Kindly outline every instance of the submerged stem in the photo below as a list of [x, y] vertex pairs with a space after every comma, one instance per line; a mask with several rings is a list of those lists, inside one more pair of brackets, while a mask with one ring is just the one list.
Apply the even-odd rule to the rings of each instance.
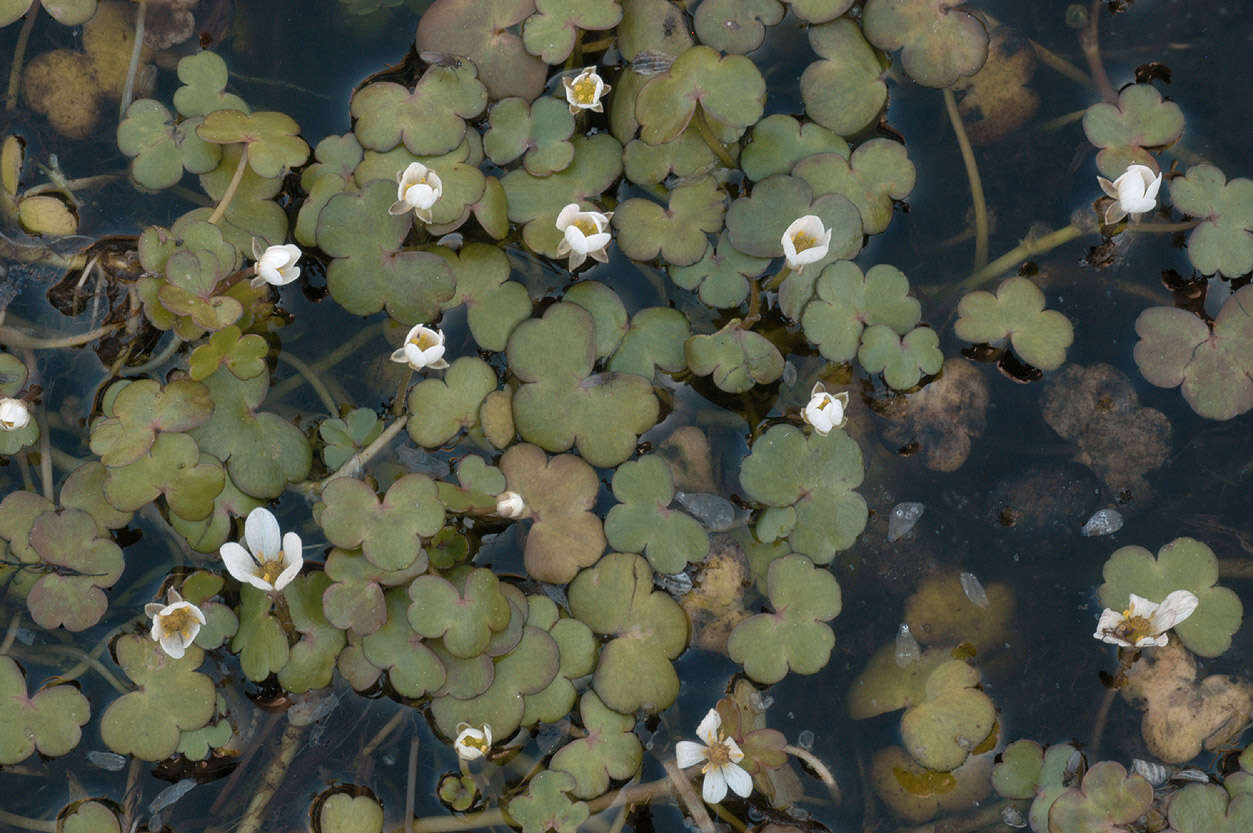
[[726, 168], [735, 169], [737, 165], [733, 156], [727, 146], [720, 141], [714, 134], [701, 105], [697, 104], [692, 121], [700, 137]]
[[972, 274], [958, 284], [951, 292], [966, 292], [1002, 275], [1020, 262], [1058, 247], [1082, 235], [1085, 231], [1073, 225], [1069, 225], [1039, 237], [1025, 240], [1016, 247]]
[[237, 167], [227, 188], [217, 206], [208, 220], [209, 224], [217, 224], [224, 215], [238, 188], [247, 165], [249, 144], [244, 144]]
[[835, 803], [839, 804], [843, 798], [837, 782], [829, 770], [822, 761], [806, 749], [787, 744], [783, 749], [785, 753], [790, 754], [800, 759], [811, 768], [828, 789]]
[[983, 268], [987, 263], [988, 253], [988, 221], [986, 204], [980, 176], [974, 154], [953, 94], [950, 88], [946, 88], [942, 91], [947, 112], [955, 134], [969, 181], [973, 206], [975, 227], [975, 251], [974, 266], [976, 270]]
[[332, 418], [336, 418], [340, 415], [339, 408], [334, 396], [326, 385], [310, 367], [307, 363], [284, 350], [280, 350], [276, 355], [279, 360], [288, 364], [301, 376], [314, 391]]
[[110, 324], [81, 334], [56, 338], [38, 338], [9, 327], [0, 326], [0, 343], [19, 348], [36, 349], [59, 349], [80, 346], [94, 341], [118, 328], [120, 324]]
[[1099, 48], [1099, 20], [1101, 0], [1092, 0], [1089, 12], [1088, 26], [1080, 32], [1079, 40], [1087, 60], [1094, 84], [1104, 100], [1110, 103], [1117, 103], [1117, 97], [1104, 67]]
[[33, 3], [27, 13], [26, 18], [19, 32], [13, 55], [6, 97], [5, 109], [10, 112], [16, 109], [25, 53], [38, 11], [42, 5], [38, 3]]
[[288, 724], [283, 733], [278, 751], [264, 774], [258, 787], [254, 793], [236, 833], [256, 833], [261, 829], [267, 806], [281, 784], [300, 746], [306, 727]]
[[2, 810], [0, 810], [0, 823], [15, 827], [40, 833], [57, 833], [59, 826], [55, 820], [44, 820], [25, 817]]
[[120, 112], [119, 119], [125, 119], [128, 110], [133, 98], [135, 80], [142, 50], [145, 30], [147, 0], [136, 0], [136, 17], [134, 41], [120, 103]]

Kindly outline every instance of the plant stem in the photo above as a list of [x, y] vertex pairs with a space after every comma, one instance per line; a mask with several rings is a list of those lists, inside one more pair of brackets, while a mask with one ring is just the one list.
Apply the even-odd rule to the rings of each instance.
[[827, 788], [836, 804], [839, 804], [842, 800], [841, 792], [837, 782], [829, 770], [822, 761], [807, 750], [791, 745], [785, 745], [783, 751], [800, 759], [812, 769]]
[[1191, 230], [1200, 224], [1201, 220], [1193, 220], [1171, 223], [1156, 223], [1146, 222], [1126, 224], [1122, 231], [1134, 233], [1172, 233]]
[[56, 192], [61, 193], [87, 189], [105, 185], [120, 179], [126, 174], [125, 173], [101, 174], [64, 181], [57, 183], [50, 182], [35, 186], [23, 192], [24, 197], [50, 192]]
[[146, 10], [147, 0], [136, 0], [136, 18], [134, 40], [133, 46], [121, 99], [119, 120], [125, 119], [127, 111], [132, 101], [134, 90], [134, 84], [142, 51], [146, 19]]
[[1072, 224], [1039, 237], [1025, 240], [1016, 247], [972, 274], [958, 284], [951, 292], [968, 292], [1005, 273], [1020, 262], [1058, 247], [1082, 235], [1084, 231]]
[[663, 761], [663, 766], [667, 774], [668, 780], [687, 809], [692, 819], [703, 833], [714, 833], [715, 828], [702, 799], [694, 791], [691, 784], [673, 760]]
[[[47, 645], [40, 648], [41, 651], [69, 656], [79, 659], [81, 663], [85, 663], [98, 673], [113, 688], [120, 694], [129, 694], [132, 690], [123, 683], [106, 667], [96, 658], [74, 646], [66, 645]], [[24, 649], [19, 652], [26, 656], [34, 657], [35, 653]]]
[[1243, 579], [1253, 579], [1253, 560], [1243, 559], [1220, 559], [1218, 565], [1219, 575], [1226, 578]]
[[[336, 471], [323, 480], [310, 486], [314, 493], [320, 495], [326, 486], [333, 481], [342, 477], [354, 477], [362, 471], [365, 465], [387, 446], [405, 426], [407, 421], [403, 416], [394, 421], [367, 447], [350, 458]], [[302, 490], [300, 486], [295, 489]]]
[[1085, 751], [1093, 760], [1097, 759], [1101, 741], [1113, 701], [1119, 691], [1115, 688], [1108, 688], [1105, 693], [1097, 711], [1089, 743]]
[[55, 503], [53, 468], [50, 437], [50, 428], [47, 420], [46, 407], [41, 404], [39, 410], [39, 414], [41, 426], [39, 443], [40, 451], [40, 474], [44, 497], [51, 502]]
[[279, 749], [253, 795], [236, 833], [257, 833], [262, 827], [267, 806], [281, 784], [300, 746], [306, 727], [298, 726], [288, 723], [281, 738]]
[[332, 418], [337, 418], [340, 414], [339, 407], [332, 393], [322, 380], [312, 370], [307, 363], [284, 350], [279, 350], [276, 355], [279, 360], [288, 364], [301, 376], [314, 391]]
[[[330, 369], [353, 353], [360, 347], [377, 336], [383, 325], [381, 322], [363, 328], [352, 336], [344, 341], [332, 351], [308, 364], [312, 373], [320, 373]], [[303, 379], [299, 377], [291, 377], [275, 384], [270, 390], [268, 396], [272, 399], [278, 399], [299, 385]]]
[[25, 817], [2, 810], [0, 810], [0, 823], [23, 829], [45, 833], [57, 833], [59, 826], [55, 820], [44, 820]]
[[1007, 799], [995, 804], [983, 807], [965, 816], [947, 818], [922, 825], [898, 829], [897, 833], [973, 833], [980, 830], [1004, 829], [1002, 812], [1007, 808], [1026, 809], [1030, 803], [1026, 801]]
[[1087, 60], [1094, 84], [1104, 100], [1109, 103], [1117, 103], [1117, 95], [1113, 89], [1102, 62], [1099, 45], [1099, 20], [1101, 0], [1092, 0], [1088, 20], [1088, 26], [1080, 32], [1079, 41]]
[[0, 642], [0, 655], [6, 655], [12, 647], [22, 620], [22, 612], [19, 608], [14, 613], [7, 628], [2, 642]]
[[740, 324], [740, 330], [749, 330], [761, 318], [761, 290], [757, 281], [749, 279], [750, 295], [749, 304], [747, 313]]
[[409, 749], [405, 799], [405, 833], [412, 833], [416, 793], [416, 779], [420, 741], [416, 725]]
[[1046, 65], [1084, 87], [1093, 87], [1093, 82], [1089, 76], [1069, 61], [1033, 40], [1028, 40], [1038, 58]]
[[786, 278], [791, 274], [791, 268], [785, 265], [782, 269], [765, 284], [764, 291], [777, 291]]
[[119, 376], [126, 377], [143, 375], [161, 366], [175, 354], [184, 342], [171, 330], [167, 335], [170, 339], [160, 352], [153, 356], [144, 364], [133, 367], [124, 367], [119, 370]]
[[20, 30], [14, 50], [8, 84], [5, 107], [8, 112], [16, 109], [17, 102], [25, 53], [36, 18], [41, 7], [41, 3], [32, 3]]
[[6, 326], [0, 326], [0, 343], [14, 347], [30, 349], [59, 349], [80, 346], [91, 342], [119, 328], [120, 324], [110, 324], [87, 332], [82, 334], [57, 338], [38, 338]]
[[375, 735], [357, 754], [355, 759], [357, 765], [369, 758], [377, 747], [382, 744], [391, 732], [395, 730], [406, 717], [408, 713], [406, 709], [399, 709]]
[[208, 220], [209, 224], [217, 224], [224, 215], [237, 190], [247, 166], [249, 145], [245, 143], [241, 151], [239, 162], [226, 191]]
[[947, 112], [955, 134], [969, 181], [973, 206], [975, 227], [975, 250], [974, 267], [977, 271], [987, 265], [988, 251], [988, 222], [986, 204], [980, 176], [974, 154], [953, 94], [950, 88], [946, 88], [942, 91]]
[[406, 373], [402, 382], [398, 389], [395, 399], [392, 404], [391, 411], [394, 417], [398, 417], [405, 411], [408, 389], [413, 377], [414, 372], [411, 368], [407, 368]]
[[736, 161], [727, 146], [720, 141], [714, 134], [705, 114], [702, 106], [698, 103], [691, 122], [696, 128], [698, 133], [704, 142], [722, 163], [726, 167], [734, 170], [737, 166]]

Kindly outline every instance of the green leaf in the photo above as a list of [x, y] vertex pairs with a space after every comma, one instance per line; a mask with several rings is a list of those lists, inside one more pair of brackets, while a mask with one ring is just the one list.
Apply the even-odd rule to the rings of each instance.
[[147, 761], [163, 760], [173, 754], [180, 740], [180, 732], [200, 729], [213, 717], [216, 701], [213, 682], [208, 676], [197, 671], [205, 656], [204, 651], [195, 645], [189, 646], [181, 660], [172, 660], [152, 639], [124, 633], [113, 647], [118, 664], [139, 689], [115, 699], [103, 713], [100, 724], [101, 739], [114, 752]]
[[565, 103], [553, 97], [546, 96], [538, 99], [532, 105], [520, 98], [509, 98], [495, 104], [489, 114], [490, 126], [483, 138], [484, 152], [496, 165], [505, 165], [523, 155], [523, 166], [530, 174], [544, 176], [565, 169], [573, 161], [574, 149], [569, 140], [574, 130], [574, 119]]
[[322, 457], [328, 469], [333, 472], [339, 469], [354, 455], [366, 447], [381, 434], [384, 427], [376, 412], [369, 408], [356, 408], [346, 414], [343, 419], [325, 419], [319, 425], [318, 433], [326, 444], [322, 450]]
[[614, 215], [612, 223], [619, 230], [618, 243], [623, 252], [635, 260], [647, 261], [660, 256], [666, 263], [681, 266], [697, 263], [708, 246], [706, 235], [720, 231], [726, 206], [726, 196], [711, 176], [676, 187], [670, 192], [668, 208], [644, 198], [631, 198], [622, 203]]
[[732, 660], [743, 664], [747, 674], [759, 683], [772, 684], [782, 679], [789, 669], [801, 674], [815, 674], [828, 663], [835, 639], [831, 628], [824, 623], [838, 615], [842, 606], [840, 587], [829, 571], [816, 568], [809, 559], [801, 555], [788, 555], [771, 563], [768, 574], [768, 595], [775, 612], [754, 615], [736, 624], [727, 642], [727, 651]]
[[964, 763], [971, 750], [981, 744], [992, 730], [996, 720], [996, 710], [991, 700], [977, 687], [980, 679], [979, 672], [961, 660], [951, 660], [937, 667], [927, 679], [924, 699], [906, 710], [901, 719], [901, 731], [905, 746], [913, 757], [926, 768], [937, 771], [951, 771]]
[[638, 311], [631, 319], [630, 324], [621, 342], [608, 364], [610, 372], [631, 373], [652, 379], [657, 368], [669, 372], [678, 372], [686, 367], [684, 345], [691, 332], [686, 317], [677, 310], [665, 307], [652, 307]]
[[695, 128], [690, 127], [675, 140], [659, 145], [652, 145], [638, 139], [629, 140], [623, 151], [623, 166], [626, 177], [637, 184], [646, 185], [661, 183], [670, 176], [685, 178], [700, 176], [712, 170], [717, 165], [717, 158]]
[[234, 375], [241, 380], [251, 379], [266, 370], [265, 360], [269, 347], [264, 338], [254, 333], [243, 335], [238, 326], [232, 325], [210, 335], [209, 340], [195, 348], [189, 358], [189, 372], [193, 380], [200, 381], [212, 375], [219, 367], [224, 366]]
[[119, 150], [132, 159], [130, 169], [132, 178], [146, 188], [157, 190], [177, 184], [185, 170], [201, 175], [211, 171], [220, 163], [221, 148], [201, 140], [195, 132], [200, 123], [200, 119], [190, 119], [176, 125], [170, 112], [160, 103], [150, 99], [141, 99], [132, 103], [118, 128], [117, 135]]
[[548, 770], [539, 773], [532, 779], [526, 794], [513, 798], [508, 804], [509, 816], [522, 826], [523, 833], [543, 833], [550, 829], [560, 833], [575, 833], [589, 816], [589, 807], [582, 801], [573, 802], [564, 794], [575, 789], [577, 780], [567, 772]]
[[805, 180], [817, 195], [842, 194], [858, 208], [866, 234], [878, 234], [887, 228], [893, 215], [894, 200], [903, 200], [912, 192], [916, 179], [916, 168], [908, 157], [906, 149], [901, 143], [883, 138], [873, 138], [862, 143], [852, 154], [828, 153], [812, 155], [798, 162], [793, 169], [793, 174]]
[[740, 55], [720, 56], [717, 51], [706, 46], [695, 46], [680, 54], [668, 71], [649, 80], [640, 92], [636, 104], [636, 115], [641, 125], [641, 139], [652, 144], [660, 144], [674, 140], [686, 129], [698, 106], [719, 123], [736, 128], [747, 128], [762, 117], [765, 99], [765, 82], [754, 62]]
[[858, 353], [858, 360], [868, 373], [883, 373], [887, 385], [898, 390], [905, 390], [916, 386], [923, 375], [933, 375], [939, 372], [944, 360], [943, 355], [939, 348], [939, 338], [935, 331], [926, 326], [916, 328], [903, 337], [899, 336], [889, 327], [882, 325], [875, 325], [866, 329], [862, 336], [862, 343]]
[[279, 177], [288, 169], [296, 168], [304, 164], [309, 154], [309, 147], [298, 135], [300, 125], [283, 113], [270, 111], [247, 114], [238, 110], [226, 109], [208, 113], [195, 132], [202, 140], [216, 144], [247, 143], [248, 166], [259, 176], [269, 178]]
[[480, 655], [487, 648], [493, 633], [504, 629], [510, 622], [510, 608], [496, 575], [486, 568], [473, 568], [465, 578], [464, 588], [460, 590], [446, 579], [433, 575], [418, 576], [409, 586], [410, 605], [408, 609], [408, 619], [415, 632], [428, 639], [441, 639], [445, 649], [455, 657], [468, 659]]
[[618, 551], [644, 554], [654, 569], [663, 574], [678, 573], [687, 563], [701, 561], [709, 551], [708, 537], [701, 525], [688, 514], [668, 508], [674, 497], [674, 487], [671, 472], [665, 461], [657, 455], [646, 455], [637, 460], [623, 463], [613, 476], [613, 492], [620, 503], [609, 510], [604, 523], [605, 533], [609, 546]]
[[606, 707], [595, 692], [589, 691], [580, 699], [580, 713], [586, 736], [572, 741], [557, 751], [549, 765], [552, 770], [569, 772], [574, 778], [575, 784], [571, 792], [579, 798], [590, 799], [600, 796], [609, 788], [610, 779], [627, 780], [635, 774], [642, 763], [643, 749], [634, 732], [634, 716], [620, 714]]
[[106, 612], [108, 601], [103, 589], [110, 587], [122, 576], [124, 562], [121, 550], [108, 536], [100, 537], [95, 520], [86, 511], [65, 508], [62, 512], [47, 511], [33, 518], [27, 538], [31, 550], [50, 568], [32, 586], [27, 596], [27, 605], [36, 624], [48, 629], [64, 626], [69, 631], [81, 631], [95, 624]]
[[214, 512], [214, 500], [225, 486], [225, 474], [220, 464], [212, 458], [203, 459], [195, 441], [188, 434], [162, 433], [143, 457], [125, 465], [110, 469], [104, 485], [104, 497], [120, 511], [135, 511], [164, 495], [173, 513], [188, 521], [204, 520]]
[[259, 682], [280, 671], [286, 666], [290, 658], [290, 649], [282, 625], [272, 613], [272, 601], [268, 594], [250, 585], [245, 584], [240, 586], [239, 627], [231, 642], [231, 650], [239, 654], [241, 667], [248, 679]]
[[1218, 273], [1231, 278], [1253, 271], [1253, 181], [1241, 177], [1227, 182], [1221, 170], [1208, 165], [1198, 165], [1189, 169], [1186, 176], [1170, 180], [1171, 196], [1176, 209], [1201, 220], [1188, 236], [1188, 257], [1198, 271], [1206, 275]]
[[800, 319], [806, 337], [817, 345], [823, 357], [833, 362], [846, 362], [856, 356], [866, 327], [885, 326], [894, 334], [904, 335], [916, 327], [921, 318], [921, 304], [908, 294], [909, 282], [905, 275], [893, 266], [883, 264], [875, 265], [864, 275], [856, 265], [848, 261], [839, 261], [824, 268], [815, 285], [816, 297], [806, 305]]
[[1120, 611], [1127, 609], [1131, 592], [1158, 603], [1175, 590], [1189, 590], [1197, 596], [1199, 604], [1194, 613], [1174, 627], [1174, 631], [1188, 650], [1202, 657], [1218, 657], [1230, 647], [1232, 637], [1240, 628], [1243, 610], [1239, 597], [1230, 589], [1218, 585], [1218, 561], [1212, 550], [1202, 542], [1186, 537], [1180, 537], [1163, 546], [1155, 559], [1148, 550], [1138, 546], [1121, 547], [1111, 555], [1103, 569], [1104, 582], [1098, 592], [1102, 606]]
[[684, 344], [688, 367], [698, 376], [711, 376], [717, 388], [733, 393], [744, 393], [758, 384], [769, 384], [781, 376], [784, 368], [784, 359], [772, 342], [755, 332], [740, 328], [740, 320], [736, 318], [728, 322], [721, 330], [711, 335], [694, 335]]
[[1145, 164], [1156, 170], [1157, 164], [1145, 149], [1172, 145], [1183, 134], [1184, 116], [1179, 106], [1173, 102], [1163, 101], [1161, 94], [1151, 84], [1130, 84], [1120, 91], [1117, 104], [1101, 101], [1089, 107], [1083, 118], [1084, 131], [1091, 143], [1101, 149], [1097, 156], [1097, 165], [1102, 174], [1112, 179], [1123, 173], [1129, 164]]
[[750, 455], [741, 463], [740, 482], [749, 498], [771, 507], [790, 508], [796, 512], [795, 528], [790, 531], [789, 540], [794, 551], [807, 555], [817, 564], [829, 563], [836, 552], [850, 547], [864, 528], [867, 517], [866, 502], [854, 490], [863, 479], [862, 455], [855, 441], [842, 431], [834, 431], [825, 436], [813, 433], [807, 437], [796, 427], [776, 424], [756, 440]]
[[785, 230], [797, 218], [810, 214], [818, 216], [825, 227], [833, 231], [827, 257], [805, 267], [806, 272], [817, 274], [826, 264], [836, 260], [853, 258], [860, 251], [863, 234], [861, 218], [857, 207], [842, 195], [832, 194], [815, 197], [812, 188], [802, 179], [785, 175], [774, 175], [759, 182], [748, 197], [739, 197], [731, 203], [726, 216], [726, 226], [730, 242], [740, 252], [754, 257], [767, 258], [781, 257], [783, 253], [781, 240]]
[[605, 537], [599, 517], [591, 511], [595, 503], [599, 483], [595, 470], [580, 458], [568, 453], [549, 459], [540, 448], [528, 444], [518, 444], [509, 448], [501, 458], [499, 466], [506, 476], [509, 489], [521, 495], [531, 511], [532, 526], [526, 538], [524, 556], [527, 573], [535, 580], [558, 584], [569, 582], [580, 568], [594, 564], [605, 549]]
[[[453, 68], [458, 72], [469, 72], [472, 79], [475, 67], [489, 97], [496, 100], [514, 96], [530, 101], [536, 99], [543, 90], [547, 67], [526, 51], [522, 40], [513, 29], [536, 9], [535, 0], [439, 0], [421, 15], [416, 38], [418, 52], [468, 58], [469, 62], [453, 59]], [[460, 101], [445, 94], [430, 101], [426, 108], [414, 110], [405, 123], [419, 123], [430, 118], [430, 108], [454, 107]]]
[[28, 696], [24, 676], [16, 662], [8, 656], [0, 656], [0, 702], [6, 717], [0, 732], [0, 764], [9, 765], [20, 763], [37, 750], [44, 757], [58, 757], [67, 753], [77, 746], [81, 736], [81, 727], [87, 723], [90, 713], [89, 701], [72, 685], [53, 685], [44, 687], [32, 696]]
[[1016, 354], [1029, 364], [1044, 370], [1056, 370], [1065, 360], [1066, 350], [1073, 341], [1073, 328], [1066, 316], [1054, 310], [1045, 310], [1045, 295], [1027, 278], [1011, 277], [1001, 283], [995, 294], [981, 290], [967, 294], [959, 304], [955, 331], [959, 338], [970, 342], [996, 344], [1008, 339]]
[[1039, 744], [1031, 740], [1018, 740], [1008, 745], [1001, 754], [1001, 759], [994, 768], [992, 774], [992, 783], [998, 794], [1004, 798], [1019, 799], [1030, 799], [1035, 797], [1044, 761], [1044, 750]]
[[563, 63], [573, 50], [577, 30], [600, 31], [611, 29], [619, 23], [622, 17], [622, 9], [615, 0], [535, 0], [536, 13], [526, 20], [522, 29], [522, 38], [528, 53], [539, 56], [546, 64], [555, 65]]
[[901, 49], [901, 60], [904, 70], [913, 80], [925, 86], [939, 88], [948, 87], [961, 77], [975, 74], [984, 65], [988, 50], [988, 34], [979, 18], [960, 8], [964, 0], [867, 0], [862, 17], [862, 28], [868, 41], [877, 47], [889, 52]]
[[628, 314], [625, 306], [618, 294], [604, 284], [595, 281], [581, 280], [567, 290], [564, 297], [564, 301], [580, 306], [592, 316], [595, 333], [595, 353], [597, 359], [603, 359], [611, 355], [619, 346], [626, 332], [628, 325]]
[[789, 115], [773, 114], [759, 121], [752, 129], [752, 138], [741, 154], [741, 167], [748, 178], [759, 181], [775, 174], [789, 174], [796, 163], [814, 154], [834, 153], [847, 159], [850, 152], [848, 145], [837, 133], [817, 124], [799, 121]]
[[822, 23], [833, 19], [845, 13], [853, 4], [853, 0], [786, 0], [791, 7], [794, 14], [802, 20], [814, 23]]
[[106, 466], [122, 466], [140, 459], [152, 446], [159, 432], [185, 432], [205, 424], [212, 415], [214, 405], [210, 390], [196, 381], [176, 380], [163, 388], [157, 381], [144, 379], [128, 383], [118, 383], [119, 392], [114, 400], [111, 415], [93, 424], [91, 432], [91, 449]]
[[410, 600], [404, 587], [396, 587], [386, 591], [387, 622], [381, 629], [363, 638], [361, 644], [365, 658], [377, 668], [387, 671], [389, 681], [394, 689], [403, 696], [414, 698], [439, 690], [444, 684], [447, 677], [443, 664], [410, 625], [407, 614]]
[[427, 569], [427, 558], [421, 555], [406, 569], [398, 571], [385, 571], [373, 565], [360, 554], [335, 548], [326, 559], [325, 574], [335, 582], [323, 590], [322, 607], [327, 620], [337, 628], [350, 630], [359, 635], [369, 635], [383, 626], [387, 619], [387, 610], [384, 598], [384, 588], [405, 584]]
[[1238, 795], [1230, 798], [1223, 788], [1214, 784], [1189, 784], [1171, 799], [1168, 816], [1171, 829], [1180, 833], [1239, 833], [1253, 828], [1253, 795]]
[[513, 397], [513, 415], [519, 435], [549, 451], [563, 451], [573, 446], [593, 465], [610, 467], [622, 462], [633, 453], [639, 435], [655, 424], [660, 408], [649, 381], [636, 375], [610, 372], [593, 375], [597, 337], [592, 316], [575, 304], [559, 303], [549, 307], [542, 318], [521, 322], [510, 337], [507, 353], [510, 368], [522, 384]]
[[331, 795], [321, 804], [319, 829], [324, 833], [382, 833], [384, 821], [383, 809], [373, 797], [366, 795], [353, 796], [342, 792]]
[[367, 560], [384, 571], [405, 570], [421, 555], [423, 537], [434, 535], [443, 525], [443, 507], [436, 497], [436, 485], [427, 475], [407, 474], [395, 481], [380, 502], [371, 486], [353, 478], [341, 477], [328, 484], [323, 491], [322, 498], [325, 504], [319, 519], [329, 541], [336, 546], [348, 549], [361, 548]]
[[283, 591], [293, 625], [300, 638], [290, 649], [289, 660], [278, 673], [278, 680], [284, 691], [298, 693], [330, 686], [338, 654], [346, 644], [345, 632], [328, 621], [323, 612], [323, 595], [332, 581], [324, 572], [314, 572], [306, 575], [297, 576]]
[[430, 448], [437, 448], [456, 436], [463, 429], [471, 429], [478, 423], [480, 406], [486, 396], [497, 388], [496, 372], [487, 363], [475, 356], [464, 356], [454, 361], [447, 370], [443, 379], [424, 379], [409, 392], [407, 429], [411, 438], [418, 445]]
[[1060, 833], [1086, 833], [1098, 830], [1116, 830], [1132, 823], [1143, 815], [1153, 803], [1153, 789], [1141, 775], [1128, 775], [1122, 765], [1111, 761], [1102, 761], [1093, 765], [1085, 774], [1080, 785], [1070, 787], [1054, 801], [1048, 813], [1048, 829]]
[[778, 0], [705, 0], [697, 9], [693, 19], [695, 32], [702, 43], [726, 53], [745, 54], [757, 49], [764, 40], [766, 27], [778, 24], [783, 18], [784, 10]]
[[843, 18], [809, 28], [808, 35], [812, 48], [823, 60], [814, 62], [807, 67], [801, 77], [801, 91], [807, 113], [815, 122], [843, 136], [856, 134], [874, 122], [883, 110], [887, 100], [887, 88], [883, 76], [885, 71], [876, 52], [867, 42], [857, 24], [852, 19]]
[[247, 113], [250, 109], [239, 96], [223, 92], [229, 79], [229, 72], [223, 59], [215, 53], [205, 50], [183, 58], [178, 62], [177, 74], [183, 85], [174, 92], [173, 104], [183, 117], [203, 116], [217, 110], [228, 109], [238, 110]]
[[342, 136], [328, 136], [320, 141], [313, 152], [318, 161], [306, 167], [301, 174], [301, 186], [308, 194], [301, 204], [293, 235], [298, 242], [309, 247], [318, 245], [316, 236], [318, 215], [333, 195], [356, 189], [354, 172], [363, 159], [363, 149], [353, 133]]
[[679, 694], [679, 680], [671, 662], [687, 645], [688, 625], [686, 614], [667, 594], [653, 591], [652, 569], [642, 557], [632, 554], [613, 553], [602, 558], [595, 567], [582, 571], [569, 586], [568, 595], [572, 613], [597, 633], [610, 636], [611, 640], [603, 647], [593, 680], [593, 688], [607, 706], [626, 715], [642, 709], [655, 712], [667, 708]]

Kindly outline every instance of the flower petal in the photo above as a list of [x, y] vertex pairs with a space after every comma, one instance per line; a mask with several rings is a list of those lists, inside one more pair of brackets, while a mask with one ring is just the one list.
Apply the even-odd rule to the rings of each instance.
[[676, 764], [681, 770], [707, 760], [708, 752], [706, 746], [693, 742], [684, 740], [676, 742], [675, 751]]
[[1093, 637], [1111, 644], [1130, 646], [1124, 641], [1110, 636], [1111, 632], [1122, 622], [1123, 618], [1119, 612], [1106, 608], [1102, 613], [1098, 622], [1096, 630]]
[[741, 767], [733, 763], [728, 763], [721, 768], [722, 775], [725, 782], [731, 790], [741, 797], [747, 797], [752, 791], [753, 782], [751, 776]]
[[1152, 633], [1161, 634], [1169, 630], [1192, 615], [1199, 603], [1198, 598], [1188, 590], [1177, 590], [1170, 593], [1160, 604], [1151, 618]]
[[720, 742], [718, 732], [721, 726], [721, 719], [720, 715], [716, 709], [710, 709], [699, 724], [695, 734], [708, 746], [712, 746]]
[[240, 582], [253, 583], [257, 566], [253, 558], [243, 546], [234, 542], [228, 542], [221, 545], [220, 554], [224, 564], [230, 575]]
[[580, 210], [578, 203], [570, 203], [563, 207], [557, 216], [555, 223], [556, 228], [563, 231], [575, 220]]
[[245, 521], [245, 539], [250, 550], [259, 562], [277, 557], [281, 546], [280, 528], [277, 520], [271, 512], [263, 507], [257, 507], [250, 512]]
[[727, 790], [727, 783], [720, 769], [713, 769], [705, 774], [702, 786], [702, 799], [709, 804], [716, 804], [721, 802], [725, 797]]

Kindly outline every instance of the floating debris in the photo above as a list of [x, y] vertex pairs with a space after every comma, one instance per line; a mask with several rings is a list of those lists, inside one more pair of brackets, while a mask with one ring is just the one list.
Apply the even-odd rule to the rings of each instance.
[[718, 495], [710, 493], [691, 493], [676, 491], [675, 500], [689, 513], [708, 529], [715, 531], [724, 531], [731, 528], [735, 522], [735, 507], [727, 500]]
[[1132, 773], [1141, 775], [1154, 787], [1158, 787], [1167, 781], [1169, 777], [1169, 769], [1163, 764], [1136, 758], [1132, 760], [1130, 768]]
[[1093, 514], [1081, 529], [1081, 534], [1086, 537], [1091, 537], [1108, 535], [1118, 531], [1123, 527], [1124, 522], [1120, 512], [1108, 508], [1100, 510]]
[[793, 362], [787, 361], [784, 366], [782, 374], [782, 380], [785, 386], [795, 386], [798, 376], [798, 370]]
[[1171, 776], [1170, 780], [1178, 782], [1209, 783], [1211, 779], [1205, 772], [1195, 767], [1187, 767], [1176, 772]]
[[1006, 804], [1001, 811], [1001, 816], [1002, 820], [1007, 826], [1015, 828], [1027, 828], [1028, 822], [1022, 811], [1015, 807]]
[[917, 661], [921, 654], [921, 647], [911, 632], [908, 624], [902, 623], [898, 629], [895, 645], [895, 659], [897, 666], [903, 668]]
[[631, 62], [630, 69], [640, 75], [649, 76], [658, 74], [668, 71], [676, 59], [673, 55], [656, 51], [646, 50], [638, 53]]
[[797, 746], [802, 749], [811, 750], [815, 739], [815, 735], [813, 731], [806, 729], [799, 731], [797, 737]]
[[119, 771], [126, 767], [127, 759], [125, 756], [110, 752], [93, 750], [87, 752], [87, 758], [90, 763], [99, 768], [109, 771]]
[[673, 574], [657, 574], [654, 580], [656, 585], [676, 599], [685, 595], [690, 592], [693, 586], [692, 578], [685, 572], [680, 572]]
[[889, 543], [894, 542], [912, 530], [925, 510], [923, 503], [913, 502], [902, 502], [893, 507], [889, 515], [887, 539]]
[[198, 784], [194, 778], [185, 778], [171, 785], [160, 791], [153, 799], [148, 808], [150, 813], [155, 814], [168, 807], [172, 806]]
[[961, 572], [959, 577], [963, 591], [968, 599], [977, 606], [987, 609], [990, 605], [985, 589], [979, 580], [973, 573], [967, 572]]

